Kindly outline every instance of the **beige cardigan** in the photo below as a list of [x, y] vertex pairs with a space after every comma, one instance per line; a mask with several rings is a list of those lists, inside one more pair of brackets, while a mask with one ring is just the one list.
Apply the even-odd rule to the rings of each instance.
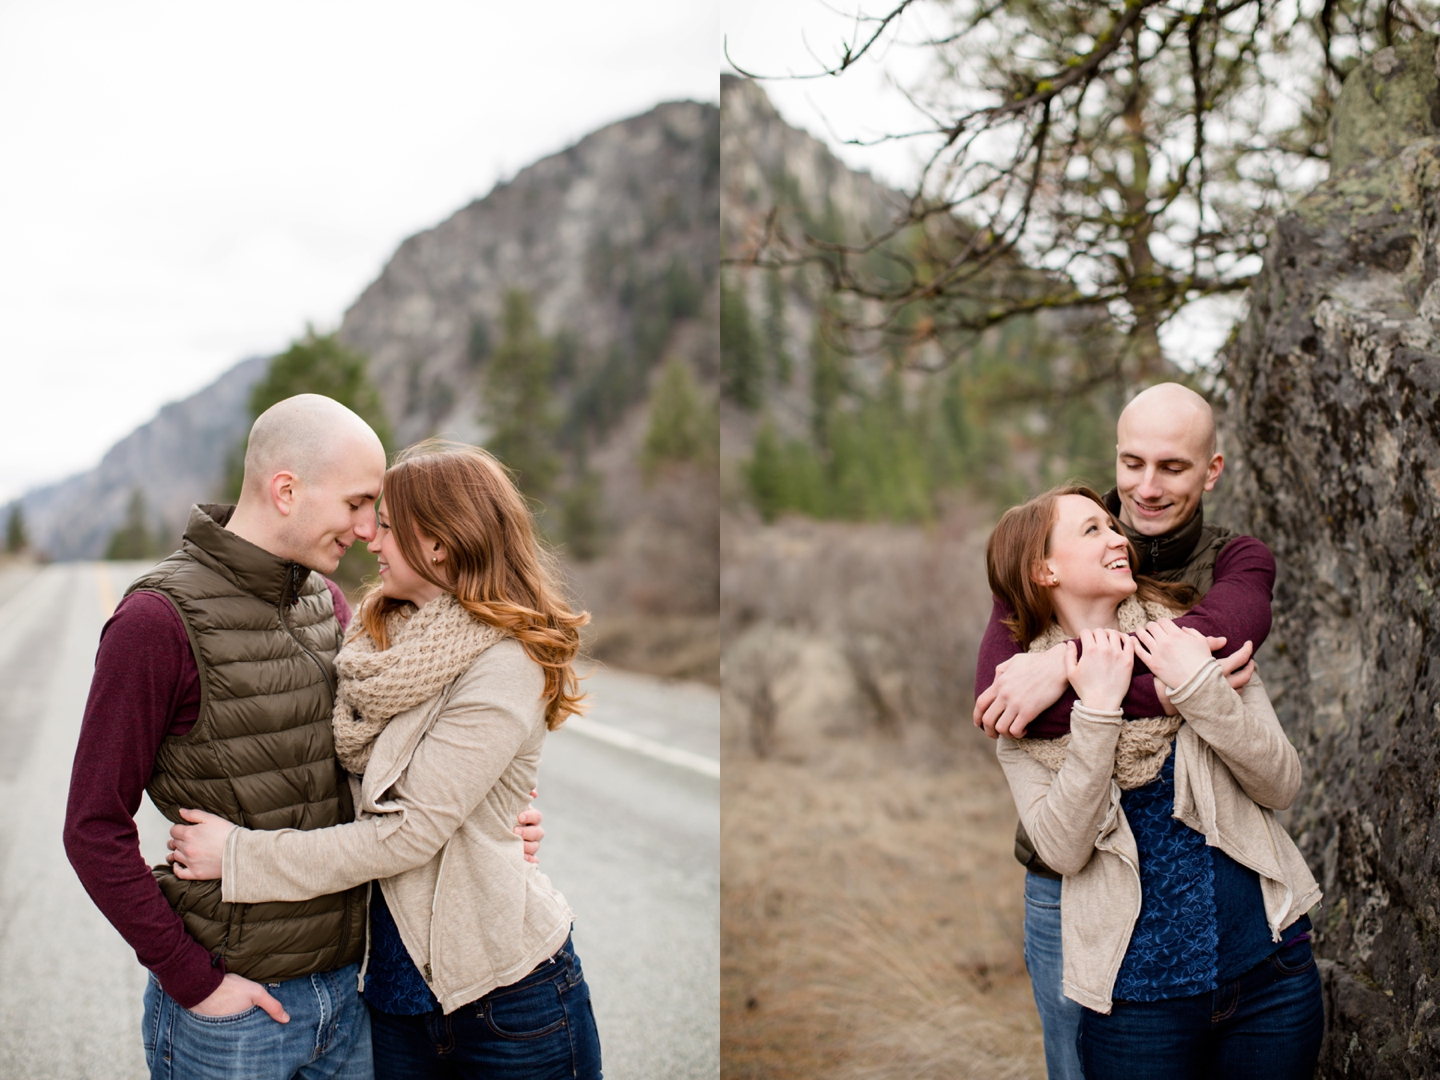
[[[1044, 862], [1064, 876], [1061, 898], [1064, 995], [1095, 1011], [1109, 1014], [1114, 983], [1141, 907], [1138, 848], [1121, 807], [1121, 791], [1111, 776], [1122, 719], [1119, 713], [1097, 713], [1077, 703], [1072, 712], [1071, 737], [1064, 766], [1054, 774], [1012, 739], [1000, 738], [997, 752], [1026, 830]], [[1175, 817], [1259, 876], [1272, 940], [1322, 898], [1321, 893], [1296, 846], [1276, 820], [1274, 810], [1287, 808], [1300, 788], [1300, 761], [1279, 723], [1257, 674], [1240, 693], [1231, 689], [1213, 658], [1170, 695], [1184, 721], [1175, 741]]]
[[354, 823], [313, 831], [232, 829], [223, 854], [222, 898], [230, 902], [302, 900], [377, 879], [408, 951], [446, 1013], [525, 976], [564, 944], [573, 916], [568, 905], [534, 864], [524, 861], [522, 840], [511, 831], [536, 782], [544, 736], [543, 671], [514, 639], [508, 637], [479, 655], [471, 667], [431, 700], [395, 716], [378, 737], [363, 779], [350, 778], [358, 815]]

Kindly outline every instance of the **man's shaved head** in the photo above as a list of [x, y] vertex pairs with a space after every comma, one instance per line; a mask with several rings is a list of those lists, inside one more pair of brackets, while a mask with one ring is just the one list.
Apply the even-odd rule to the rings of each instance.
[[384, 447], [370, 426], [350, 409], [323, 395], [304, 394], [285, 399], [265, 411], [252, 426], [245, 458], [245, 475], [238, 507], [225, 527], [273, 554], [327, 574], [333, 572], [345, 550], [357, 541], [368, 542], [375, 533], [374, 505], [379, 496], [386, 463]]
[[300, 394], [276, 403], [258, 417], [251, 429], [245, 457], [245, 491], [263, 492], [276, 472], [290, 472], [303, 482], [315, 483], [340, 459], [360, 448], [382, 449], [378, 437], [365, 421], [350, 409], [328, 397], [317, 394]]
[[1207, 460], [1214, 455], [1216, 448], [1216, 427], [1212, 408], [1204, 398], [1189, 388], [1177, 383], [1160, 383], [1143, 390], [1122, 410], [1117, 429], [1122, 444], [1128, 428], [1142, 427], [1148, 429], [1161, 427], [1194, 443], [1196, 451]]
[[1187, 523], [1198, 510], [1203, 492], [1212, 489], [1223, 468], [1223, 457], [1216, 453], [1216, 427], [1210, 403], [1194, 391], [1177, 383], [1160, 383], [1141, 392], [1122, 410], [1117, 427], [1117, 489], [1121, 504], [1121, 520], [1146, 536], [1162, 536]]

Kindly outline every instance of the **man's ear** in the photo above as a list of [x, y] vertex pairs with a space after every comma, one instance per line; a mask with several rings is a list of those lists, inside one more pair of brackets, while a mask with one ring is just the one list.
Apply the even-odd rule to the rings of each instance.
[[1223, 471], [1224, 465], [1224, 454], [1216, 453], [1211, 459], [1207, 469], [1204, 485], [1204, 491], [1211, 491]]
[[272, 501], [277, 510], [284, 516], [288, 516], [294, 508], [298, 491], [298, 481], [294, 474], [287, 471], [281, 471], [272, 476], [270, 486]]

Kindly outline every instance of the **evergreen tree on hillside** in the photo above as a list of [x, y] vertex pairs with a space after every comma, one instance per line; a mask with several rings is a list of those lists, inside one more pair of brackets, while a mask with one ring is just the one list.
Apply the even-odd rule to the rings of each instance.
[[553, 352], [551, 344], [540, 335], [529, 294], [513, 289], [505, 296], [502, 339], [495, 347], [484, 374], [483, 390], [487, 420], [494, 429], [486, 447], [514, 471], [521, 490], [531, 499], [542, 499], [552, 491], [562, 464], [555, 447], [558, 423], [553, 406], [551, 383]]
[[772, 270], [766, 274], [766, 308], [764, 324], [764, 334], [771, 371], [778, 384], [788, 385], [791, 379], [792, 363], [788, 351], [785, 328], [785, 286], [780, 270]]
[[23, 509], [20, 502], [12, 504], [6, 530], [6, 551], [10, 554], [18, 554], [28, 548], [29, 540], [24, 518]]
[[722, 393], [740, 407], [752, 410], [758, 408], [762, 400], [764, 367], [763, 359], [742, 286], [729, 282], [722, 274], [720, 318], [721, 368]]
[[166, 542], [162, 529], [152, 530], [144, 494], [138, 487], [133, 491], [124, 521], [112, 534], [104, 557], [108, 560], [140, 560], [157, 558], [165, 554]]
[[713, 411], [702, 402], [688, 364], [673, 356], [663, 368], [650, 402], [650, 421], [641, 456], [642, 464], [650, 476], [661, 463], [675, 461], [700, 461], [710, 458], [717, 450], [718, 434]]

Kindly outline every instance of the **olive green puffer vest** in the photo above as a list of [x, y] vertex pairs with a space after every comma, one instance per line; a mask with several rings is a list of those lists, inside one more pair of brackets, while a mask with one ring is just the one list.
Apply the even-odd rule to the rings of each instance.
[[[178, 824], [180, 807], [202, 809], [252, 829], [317, 829], [354, 820], [349, 786], [335, 758], [331, 728], [335, 677], [333, 660], [343, 640], [329, 589], [318, 575], [269, 553], [222, 528], [234, 508], [210, 505], [193, 507], [181, 549], [132, 584], [127, 592], [150, 591], [167, 597], [181, 616], [198, 666], [201, 697], [198, 718], [190, 732], [162, 740], [147, 792], [166, 818]], [[221, 901], [221, 881], [183, 881], [164, 865], [153, 870], [160, 888], [190, 934], [234, 972], [257, 981], [272, 982], [340, 968], [361, 958], [365, 937], [365, 887], [301, 902], [230, 904]]]
[[[1121, 521], [1121, 528], [1138, 553], [1139, 561], [1135, 572], [1161, 581], [1180, 582], [1193, 586], [1202, 598], [1213, 585], [1215, 564], [1223, 547], [1238, 534], [1224, 527], [1204, 522], [1203, 506], [1197, 506], [1195, 515], [1184, 525], [1162, 536], [1150, 537], [1137, 532]], [[1017, 824], [1014, 850], [1015, 858], [1031, 872], [1058, 880], [1061, 876], [1046, 865], [1035, 850], [1022, 824]], [[1102, 497], [1112, 515], [1120, 522], [1120, 505], [1117, 489], [1112, 489]]]

